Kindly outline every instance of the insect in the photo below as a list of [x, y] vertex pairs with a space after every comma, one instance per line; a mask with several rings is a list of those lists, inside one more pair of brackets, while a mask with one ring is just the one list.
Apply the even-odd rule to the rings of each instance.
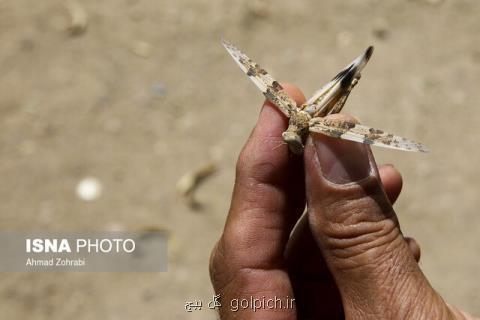
[[292, 153], [299, 155], [303, 153], [305, 140], [309, 132], [320, 133], [332, 137], [382, 147], [407, 151], [428, 152], [427, 147], [419, 143], [376, 129], [345, 120], [341, 121], [324, 118], [330, 114], [340, 113], [351, 91], [358, 82], [361, 76], [361, 72], [369, 60], [373, 52], [373, 46], [368, 47], [366, 51], [341, 71], [329, 82], [313, 94], [313, 96], [300, 106], [286, 93], [278, 82], [256, 63], [234, 46], [226, 41], [222, 40], [223, 45], [239, 66], [262, 92], [266, 98], [279, 108], [289, 119], [288, 129], [282, 133], [282, 137]]

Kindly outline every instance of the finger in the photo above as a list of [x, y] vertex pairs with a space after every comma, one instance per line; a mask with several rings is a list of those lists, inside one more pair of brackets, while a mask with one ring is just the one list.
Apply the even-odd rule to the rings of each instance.
[[[301, 318], [311, 318], [320, 317], [329, 319], [343, 317], [343, 307], [339, 293], [334, 280], [313, 237], [305, 214], [295, 228], [291, 236], [287, 246], [286, 255], [289, 272], [294, 288], [298, 316]], [[402, 179], [400, 173], [390, 164], [379, 166], [379, 173], [381, 181], [390, 202], [393, 203], [397, 199], [402, 187]], [[420, 250], [414, 239], [406, 238], [407, 242], [415, 258], [418, 262]], [[411, 248], [409, 240], [414, 242]]]
[[341, 298], [333, 278], [313, 237], [308, 222], [307, 215], [303, 215], [297, 224], [288, 243], [286, 254], [287, 263], [290, 277], [293, 287], [296, 303], [298, 319], [343, 319], [343, 306], [341, 302]]
[[379, 176], [384, 189], [390, 203], [393, 204], [395, 203], [402, 189], [403, 181], [400, 172], [391, 164], [386, 164], [378, 166]]
[[[226, 245], [231, 246], [235, 253], [234, 262], [237, 258], [242, 267], [271, 267], [283, 262], [283, 253], [286, 242], [293, 226], [303, 211], [304, 206], [303, 177], [303, 167], [300, 158], [290, 156], [287, 146], [278, 147], [283, 141], [280, 134], [286, 129], [288, 120], [277, 108], [267, 101], [263, 107], [257, 124], [240, 155], [237, 164], [237, 172], [232, 201], [223, 236]], [[299, 89], [291, 85], [284, 85], [286, 92], [296, 99], [298, 104], [303, 103], [305, 99]]]
[[[418, 307], [419, 303], [433, 303], [434, 307], [445, 308], [441, 299], [431, 287], [421, 271], [400, 231], [397, 218], [381, 185], [378, 171], [372, 154], [369, 147], [365, 145], [314, 134], [307, 144], [304, 157], [309, 224], [314, 238], [338, 286], [343, 301], [346, 318], [361, 318], [368, 314], [391, 314], [388, 312], [399, 312], [399, 308], [405, 308], [419, 312], [409, 318], [422, 318], [424, 310]], [[428, 302], [418, 300], [421, 291], [422, 299], [429, 299]], [[401, 299], [392, 299], [392, 297], [405, 297]], [[353, 121], [347, 118], [343, 120]]]
[[[272, 103], [266, 102], [263, 107], [256, 126], [251, 134], [238, 159], [236, 177], [231, 204], [224, 231], [211, 256], [210, 271], [215, 291], [222, 294], [222, 298], [248, 298], [258, 293], [264, 296], [273, 295], [293, 296], [287, 272], [279, 270], [285, 267], [283, 254], [291, 230], [303, 211], [305, 206], [303, 166], [302, 158], [291, 156], [281, 137], [281, 133], [287, 128], [288, 120]], [[291, 85], [284, 85], [285, 91], [300, 104], [304, 102], [305, 98], [298, 88]], [[253, 315], [241, 315], [245, 318], [253, 319]], [[263, 317], [257, 310], [255, 317]]]
[[405, 241], [407, 242], [409, 249], [417, 263], [420, 261], [421, 254], [421, 250], [420, 247], [415, 239], [410, 237], [405, 237]]
[[[319, 262], [323, 264], [323, 259], [317, 245], [314, 240], [308, 226], [307, 220], [307, 216], [303, 216], [302, 219], [298, 224], [292, 234], [289, 241], [286, 253], [287, 257], [291, 260], [290, 265], [296, 269], [299, 268], [303, 271], [307, 268], [316, 272], [321, 268], [322, 271], [327, 269], [319, 266]], [[398, 170], [391, 164], [385, 164], [378, 167], [379, 176], [384, 189], [390, 203], [394, 204], [400, 194], [402, 187], [402, 178]], [[415, 256], [420, 254], [420, 249], [414, 238], [405, 238], [406, 242], [413, 241], [411, 249]], [[310, 258], [316, 263], [304, 263], [305, 256]], [[305, 251], [309, 253], [309, 255], [304, 255]]]
[[468, 313], [463, 311], [456, 307], [448, 304], [448, 307], [451, 312], [452, 316], [451, 318], [457, 320], [479, 320], [479, 318], [473, 316]]

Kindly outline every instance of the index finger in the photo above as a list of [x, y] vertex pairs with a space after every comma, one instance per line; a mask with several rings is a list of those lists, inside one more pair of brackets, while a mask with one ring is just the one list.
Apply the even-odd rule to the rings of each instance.
[[[275, 266], [283, 262], [283, 252], [291, 230], [301, 214], [305, 204], [304, 196], [303, 167], [301, 158], [291, 155], [281, 137], [281, 133], [287, 128], [288, 119], [271, 103], [266, 101], [262, 109], [257, 124], [238, 158], [236, 177], [231, 206], [225, 227], [223, 238], [224, 244], [234, 250], [235, 254], [231, 261], [238, 262], [237, 267], [247, 267], [252, 268], [260, 266]], [[303, 103], [305, 98], [299, 89], [294, 86], [286, 84], [283, 89], [299, 104]]]

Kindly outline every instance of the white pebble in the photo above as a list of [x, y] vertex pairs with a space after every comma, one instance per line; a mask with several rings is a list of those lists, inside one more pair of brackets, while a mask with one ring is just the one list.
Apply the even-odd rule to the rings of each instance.
[[85, 201], [91, 201], [95, 200], [101, 196], [102, 190], [102, 186], [101, 182], [97, 179], [93, 177], [87, 177], [83, 179], [77, 184], [76, 191], [76, 193], [79, 198]]

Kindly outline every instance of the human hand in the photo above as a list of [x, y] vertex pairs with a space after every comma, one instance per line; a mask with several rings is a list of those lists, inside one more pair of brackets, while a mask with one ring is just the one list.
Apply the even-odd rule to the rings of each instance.
[[[257, 124], [239, 157], [232, 200], [224, 231], [211, 255], [210, 272], [215, 292], [221, 295], [221, 319], [427, 319], [471, 319], [468, 315], [448, 306], [430, 285], [417, 264], [421, 252], [415, 241], [402, 235], [392, 204], [399, 195], [402, 184], [401, 176], [393, 166], [377, 166], [368, 146], [313, 134], [307, 141], [303, 158], [290, 155], [287, 146], [282, 146], [281, 133], [286, 129], [287, 119], [273, 106], [266, 101]], [[286, 85], [285, 89], [300, 105], [305, 99], [301, 92], [293, 86]], [[282, 304], [268, 305], [268, 299], [280, 299]], [[307, 203], [308, 214], [301, 217]]]

